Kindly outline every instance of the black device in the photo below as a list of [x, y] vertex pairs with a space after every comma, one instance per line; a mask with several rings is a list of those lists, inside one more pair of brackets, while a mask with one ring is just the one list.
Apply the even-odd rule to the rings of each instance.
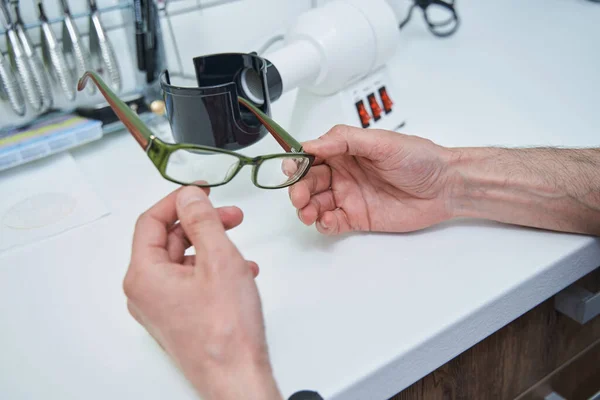
[[168, 72], [164, 70], [159, 79], [168, 118], [175, 142], [203, 145], [231, 150], [235, 150], [249, 146], [255, 143], [266, 135], [267, 130], [253, 113], [238, 103], [238, 95], [255, 104], [266, 115], [271, 115], [270, 105], [282, 95], [282, 81], [278, 70], [267, 60], [252, 53], [223, 53], [197, 57], [193, 59], [198, 87], [185, 87], [174, 85]]

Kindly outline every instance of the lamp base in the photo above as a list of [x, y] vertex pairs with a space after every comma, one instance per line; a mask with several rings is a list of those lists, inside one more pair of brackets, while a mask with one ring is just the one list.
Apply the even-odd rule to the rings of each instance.
[[399, 106], [394, 100], [398, 94], [387, 69], [385, 66], [335, 94], [328, 96], [323, 96], [312, 93], [305, 89], [299, 89], [292, 115], [290, 128], [296, 138], [300, 141], [304, 141], [317, 138], [325, 133], [334, 126], [340, 124], [366, 128], [382, 129], [396, 131], [404, 126], [404, 117]]

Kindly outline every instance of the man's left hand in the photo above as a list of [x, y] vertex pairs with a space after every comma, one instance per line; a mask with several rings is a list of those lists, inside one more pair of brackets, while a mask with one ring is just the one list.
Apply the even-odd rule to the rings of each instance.
[[[196, 187], [186, 187], [172, 193], [147, 211], [138, 219], [134, 235], [131, 262], [123, 283], [130, 313], [155, 339], [172, 358], [204, 399], [282, 399], [272, 374], [267, 348], [260, 298], [254, 279], [259, 272], [256, 263], [245, 260], [225, 232], [239, 225], [243, 218], [242, 211], [236, 207], [213, 208], [206, 192]], [[196, 255], [185, 255], [185, 251], [193, 245]]]

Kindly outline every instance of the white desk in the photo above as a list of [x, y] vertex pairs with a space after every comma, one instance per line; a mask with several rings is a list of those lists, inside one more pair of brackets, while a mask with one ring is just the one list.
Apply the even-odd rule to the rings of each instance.
[[[246, 221], [230, 235], [246, 257], [258, 261], [262, 269], [258, 282], [262, 296], [270, 349], [277, 380], [285, 396], [303, 388], [317, 390], [328, 399], [385, 399], [403, 389], [600, 265], [600, 241], [584, 236], [551, 233], [484, 222], [458, 221], [418, 233], [401, 235], [366, 234], [328, 239], [299, 223], [284, 191], [255, 190], [246, 176], [239, 176], [232, 185], [213, 192], [216, 205], [237, 204], [246, 212]], [[134, 140], [122, 133], [72, 153], [82, 169], [112, 211], [110, 216], [35, 245], [0, 254], [0, 397], [4, 399], [100, 399], [194, 399], [194, 392], [150, 337], [127, 314], [121, 283], [128, 263], [131, 235], [136, 216], [174, 187], [160, 178]], [[395, 95], [407, 117], [406, 131], [425, 136], [446, 145], [599, 145], [600, 136], [600, 6], [581, 0], [545, 0], [517, 1], [467, 0], [457, 3], [464, 23], [455, 38], [437, 41], [427, 33], [418, 13], [399, 39], [403, 42], [393, 65], [401, 92]], [[289, 96], [275, 105], [274, 114], [285, 125], [292, 101]], [[272, 146], [262, 143], [256, 153]]]

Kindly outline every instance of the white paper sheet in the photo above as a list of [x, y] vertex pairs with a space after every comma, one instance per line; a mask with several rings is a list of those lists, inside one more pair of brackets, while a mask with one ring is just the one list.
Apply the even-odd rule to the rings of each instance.
[[109, 211], [87, 182], [69, 153], [61, 154], [10, 170], [0, 172], [0, 252], [18, 246], [30, 244], [91, 222], [109, 214]]

